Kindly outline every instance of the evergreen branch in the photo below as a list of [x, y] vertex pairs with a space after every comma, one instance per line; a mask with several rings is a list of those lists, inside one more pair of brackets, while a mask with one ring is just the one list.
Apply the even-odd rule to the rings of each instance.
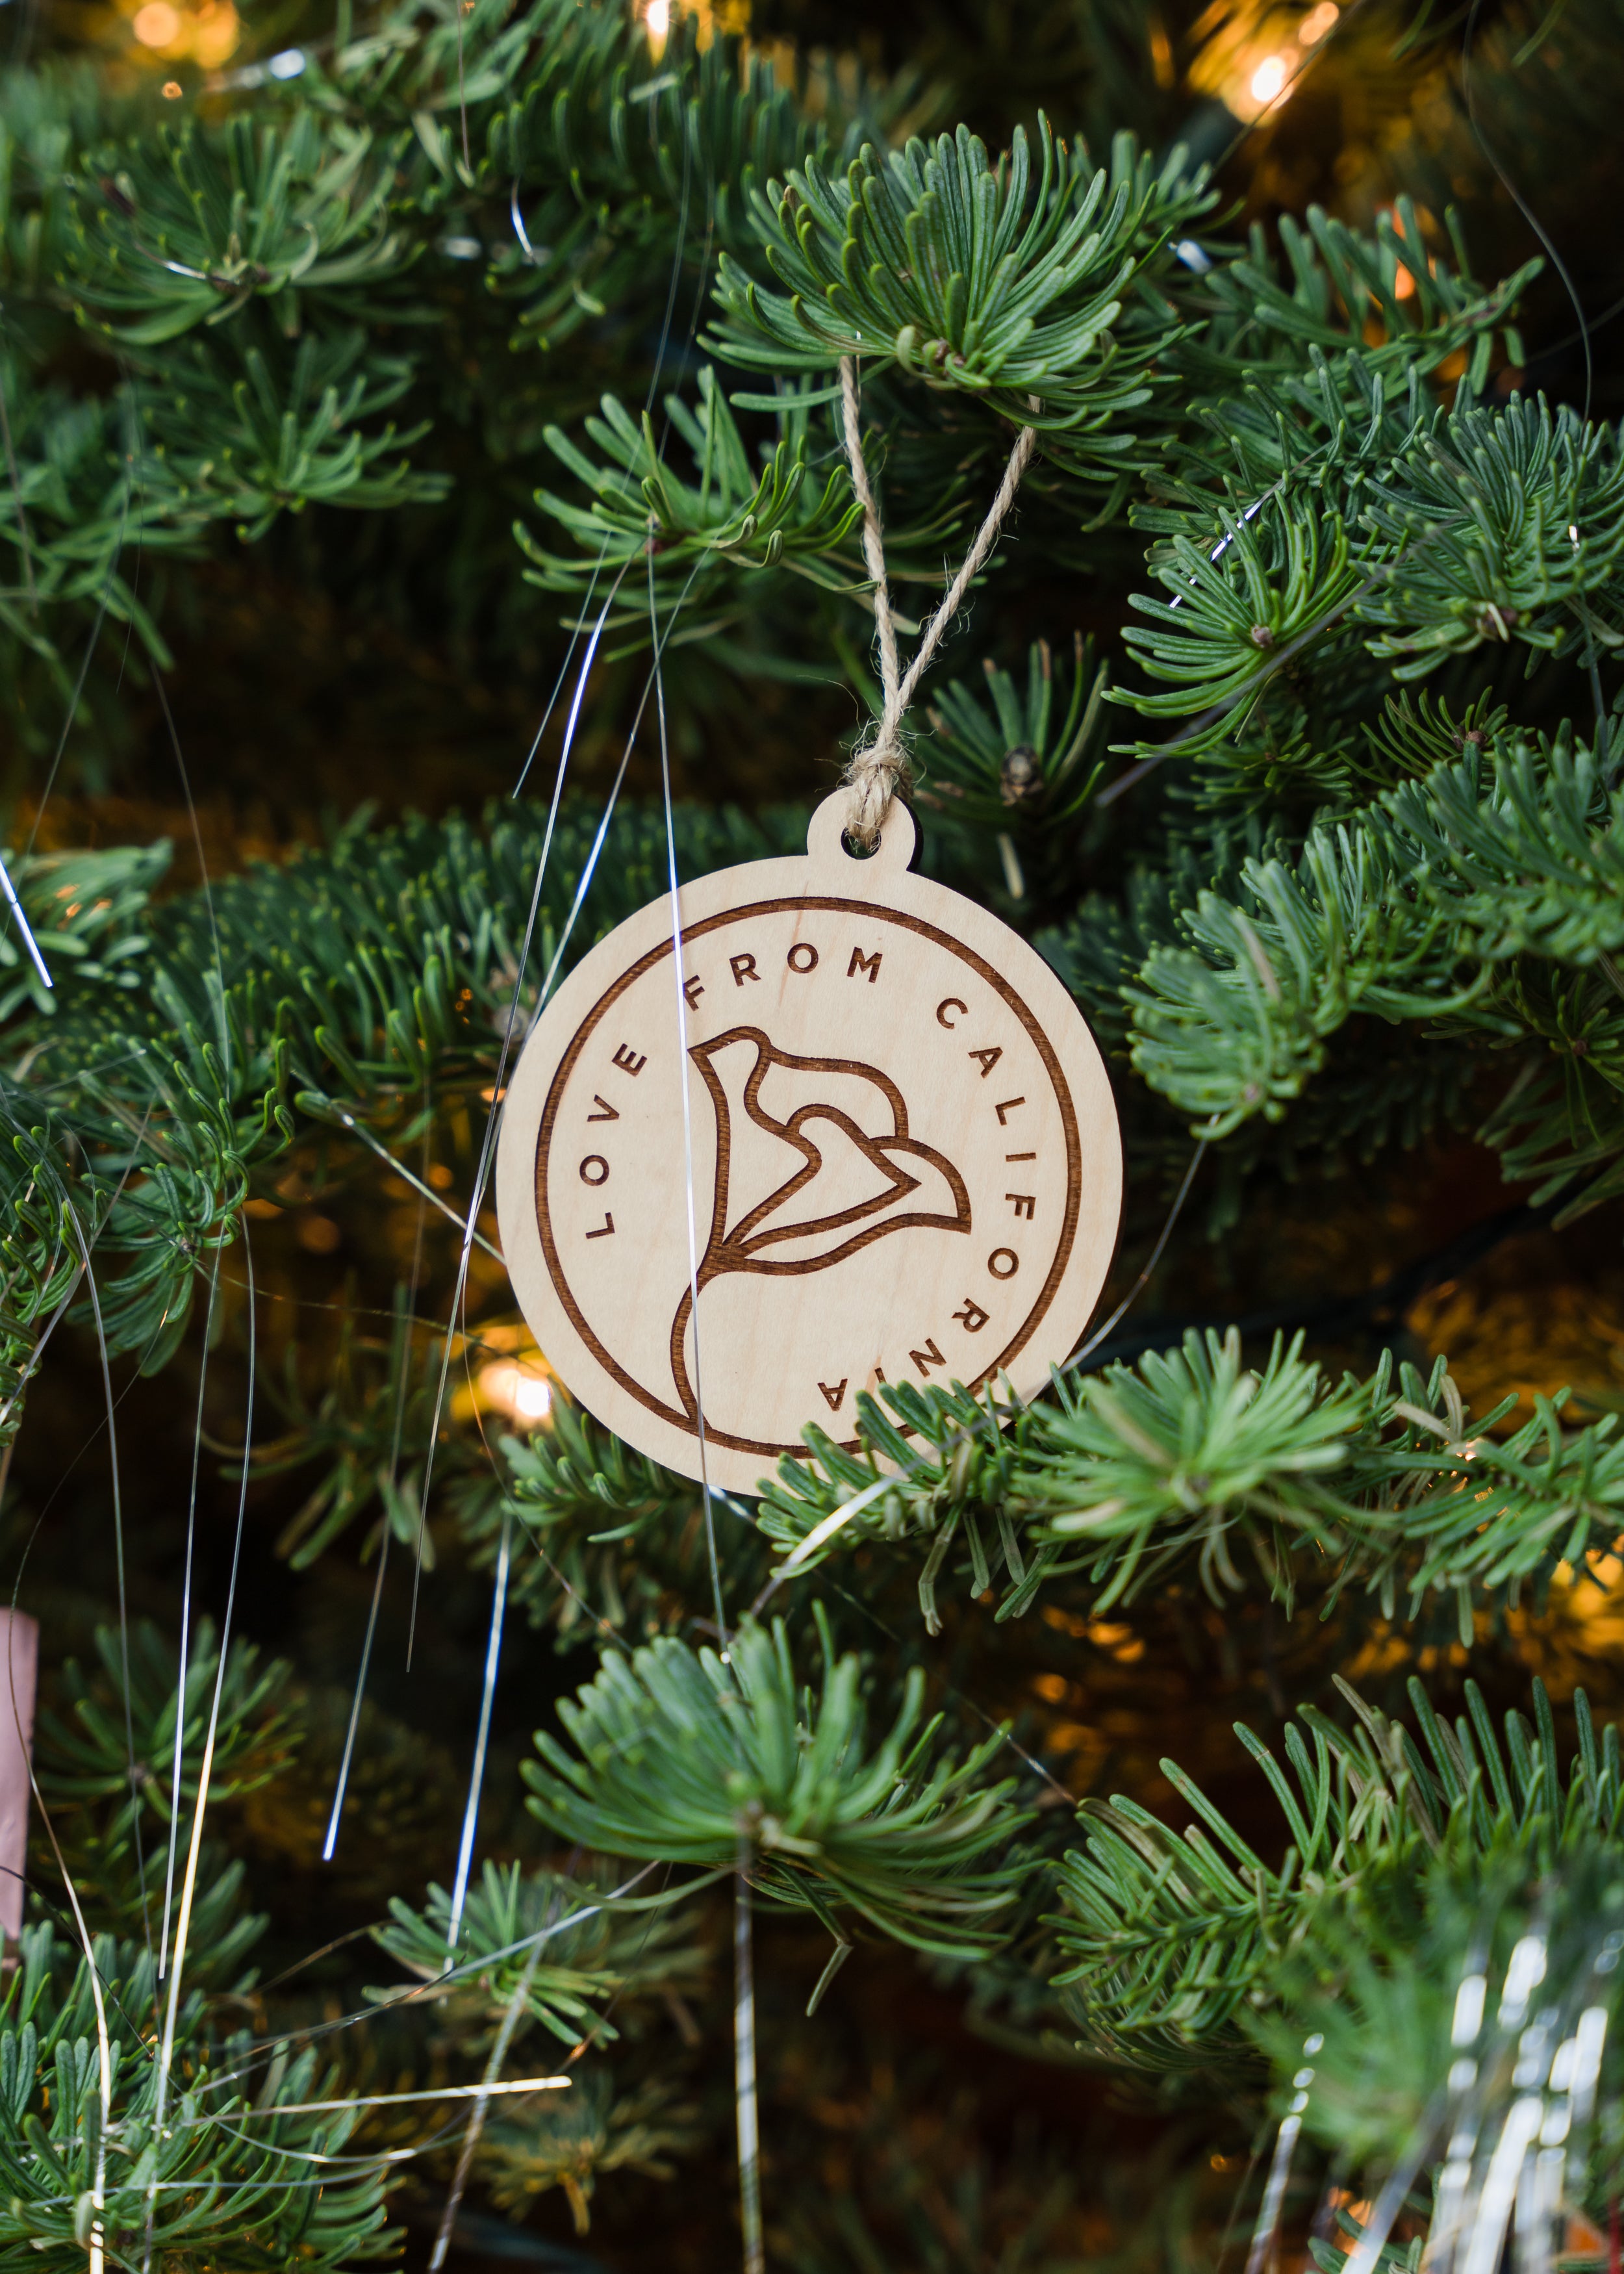
[[164, 388], [142, 394], [143, 415], [177, 493], [177, 510], [193, 517], [229, 517], [248, 542], [263, 536], [281, 513], [315, 504], [370, 512], [442, 499], [451, 486], [448, 475], [414, 469], [409, 454], [429, 431], [425, 421], [402, 432], [378, 416], [400, 399], [416, 375], [409, 359], [374, 353], [366, 333], [357, 328], [326, 336], [304, 335], [289, 356], [254, 346], [243, 349], [239, 373], [226, 370], [224, 351], [190, 352], [171, 362]]
[[1467, 350], [1466, 386], [1479, 395], [1486, 380], [1497, 331], [1504, 335], [1513, 362], [1523, 361], [1521, 339], [1513, 328], [1518, 300], [1542, 265], [1532, 260], [1492, 288], [1472, 278], [1453, 210], [1445, 215], [1455, 257], [1418, 252], [1425, 236], [1412, 200], [1402, 196], [1367, 237], [1315, 205], [1303, 217], [1280, 216], [1280, 260], [1272, 258], [1264, 230], [1255, 223], [1245, 252], [1214, 263], [1195, 290], [1209, 318], [1178, 350], [1178, 361], [1199, 390], [1214, 398], [1204, 420], [1219, 442], [1223, 463], [1254, 495], [1282, 471], [1281, 452], [1293, 456], [1293, 433], [1278, 430], [1270, 416], [1274, 388], [1282, 383], [1288, 400], [1311, 421], [1320, 421], [1333, 452], [1346, 446], [1335, 437], [1339, 409], [1411, 394], [1413, 382]]
[[1356, 1905], [1377, 1916], [1384, 1888], [1403, 1888], [1434, 1855], [1446, 1856], [1454, 1883], [1492, 1888], [1513, 1856], [1548, 1871], [1594, 1834], [1616, 1846], [1623, 1796], [1617, 1728], [1609, 1724], [1598, 1746], [1583, 1691], [1575, 1695], [1581, 1751], [1563, 1771], [1547, 1693], [1536, 1683], [1534, 1726], [1508, 1712], [1503, 1748], [1476, 1683], [1465, 1684], [1470, 1712], [1450, 1727], [1437, 1717], [1421, 1683], [1408, 1684], [1420, 1740], [1338, 1683], [1357, 1717], [1348, 1733], [1308, 1706], [1285, 1731], [1285, 1766], [1243, 1724], [1236, 1732], [1270, 1786], [1288, 1846], [1278, 1867], [1267, 1863], [1172, 1761], [1161, 1766], [1200, 1821], [1181, 1835], [1126, 1798], [1084, 1803], [1085, 1842], [1063, 1858], [1059, 1882], [1066, 1909], [1052, 1923], [1071, 1965], [1056, 1978], [1087, 2044], [1117, 2060], [1161, 2068], [1244, 2060], [1259, 2018], [1276, 2004], [1295, 1958], [1306, 1960]]
[[1094, 643], [1076, 635], [1069, 667], [1063, 660], [1057, 678], [1048, 642], [1034, 642], [1028, 652], [1026, 690], [989, 657], [982, 665], [989, 702], [982, 702], [958, 680], [936, 690], [928, 716], [936, 734], [928, 786], [918, 799], [958, 826], [974, 830], [1019, 826], [1031, 836], [1072, 820], [1090, 798], [1102, 762], [1097, 752], [1108, 666], [1094, 662]]
[[406, 312], [397, 288], [413, 253], [388, 223], [388, 166], [366, 133], [334, 132], [302, 107], [284, 127], [231, 116], [213, 133], [196, 123], [135, 140], [81, 187], [71, 275], [80, 302], [127, 349], [154, 348], [200, 326], [229, 321], [257, 300], [269, 304], [285, 333], [297, 335], [304, 307], [363, 322]]
[[1367, 823], [1312, 832], [1294, 873], [1280, 860], [1244, 862], [1235, 900], [1202, 891], [1181, 926], [1192, 946], [1154, 946], [1124, 997], [1134, 1016], [1134, 1065], [1184, 1111], [1201, 1114], [1203, 1135], [1226, 1136], [1255, 1112], [1276, 1118], [1324, 1062], [1327, 1038], [1358, 1009], [1386, 1018], [1440, 1020], [1467, 1010], [1487, 981], [1462, 965], [1463, 949], [1440, 910], [1415, 893], [1406, 868], [1389, 835]]
[[868, 1400], [861, 1410], [861, 1450], [849, 1454], [808, 1430], [809, 1460], [783, 1462], [759, 1517], [768, 1538], [795, 1547], [863, 1490], [878, 1495], [797, 1569], [872, 1539], [930, 1543], [919, 1591], [928, 1624], [944, 1567], [981, 1596], [1001, 1564], [1007, 1579], [997, 1617], [1019, 1616], [1049, 1581], [1064, 1577], [1095, 1614], [1145, 1597], [1175, 1573], [1189, 1570], [1215, 1603], [1255, 1583], [1289, 1605], [1311, 1572], [1331, 1600], [1357, 1584], [1391, 1616], [1402, 1593], [1412, 1618], [1430, 1594], [1454, 1595], [1464, 1632], [1480, 1594], [1510, 1600], [1608, 1544], [1624, 1523], [1624, 1447], [1615, 1414], [1574, 1432], [1560, 1427], [1561, 1397], [1536, 1399], [1535, 1417], [1503, 1440], [1491, 1434], [1516, 1401], [1507, 1397], [1468, 1428], [1464, 1406], [1441, 1359], [1428, 1379], [1386, 1354], [1369, 1379], [1329, 1384], [1295, 1341], [1278, 1337], [1261, 1370], [1244, 1365], [1238, 1334], [1191, 1330], [1179, 1346], [1086, 1377], [1056, 1375], [1051, 1398], [1006, 1415], [955, 1389], [887, 1389], [888, 1414]]
[[[598, 1427], [586, 1413], [555, 1394], [546, 1429], [525, 1440], [501, 1438], [506, 1488], [492, 1489], [487, 1480], [473, 1477], [454, 1499], [457, 1524], [476, 1562], [487, 1569], [495, 1561], [505, 1514], [515, 1517], [538, 1552], [534, 1560], [522, 1558], [510, 1581], [513, 1597], [536, 1624], [552, 1624], [561, 1647], [572, 1646], [589, 1628], [602, 1638], [627, 1631], [646, 1633], [670, 1626], [681, 1615], [706, 1560], [701, 1497], [693, 1480], [673, 1474]], [[759, 1584], [763, 1561], [748, 1531], [738, 1533], [729, 1564], [748, 1590]]]
[[668, 2076], [649, 2076], [622, 2090], [600, 2064], [576, 2070], [570, 2092], [546, 2096], [537, 2115], [486, 2123], [475, 2165], [489, 2187], [492, 2202], [513, 2216], [524, 2214], [550, 2188], [561, 2188], [571, 2204], [576, 2234], [588, 2232], [590, 2199], [601, 2174], [632, 2170], [659, 2180], [673, 2176], [673, 2157], [694, 2149], [703, 2137], [696, 2109], [680, 2097], [680, 2087]]
[[[188, 2071], [158, 2124], [158, 2071], [140, 2022], [153, 2012], [157, 1992], [153, 1957], [142, 1948], [98, 1937], [93, 1958], [104, 1986], [113, 2058], [111, 2122], [103, 2129], [94, 2014], [86, 1961], [64, 1951], [49, 1924], [25, 1928], [0, 2005], [0, 2246], [21, 2263], [67, 2269], [82, 2264], [94, 2222], [109, 2257], [137, 2263], [145, 2237], [165, 2263], [199, 2270], [225, 2252], [249, 2274], [274, 2274], [294, 2256], [320, 2274], [392, 2255], [395, 2239], [385, 2226], [383, 2163], [362, 2157], [311, 2187], [311, 2158], [336, 2159], [356, 2128], [356, 2112], [274, 2117], [241, 2130], [233, 2123], [246, 2104], [214, 2088], [204, 2001], [186, 1999], [179, 2044]], [[309, 2101], [327, 2081], [308, 2050], [282, 2065], [266, 2086], [259, 2109]], [[246, 2037], [222, 2041], [216, 2055], [228, 2068], [250, 2044]]]
[[[15, 1036], [33, 1082], [55, 1084], [46, 1106], [15, 1089], [3, 1101], [20, 1145], [4, 1172], [18, 1219], [19, 1363], [76, 1254], [55, 1221], [72, 1186], [87, 1232], [99, 1241], [103, 1321], [112, 1350], [139, 1349], [147, 1366], [161, 1366], [184, 1334], [201, 1260], [235, 1237], [236, 1212], [304, 1126], [331, 1124], [333, 1103], [315, 1083], [318, 1070], [342, 1082], [356, 1115], [388, 1129], [432, 1086], [465, 1088], [487, 1084], [517, 998], [521, 1016], [538, 981], [517, 968], [523, 917], [545, 820], [538, 811], [503, 824], [485, 844], [465, 824], [412, 825], [392, 837], [342, 840], [332, 852], [223, 882], [212, 894], [169, 901], [140, 927], [142, 988], [116, 996], [124, 1013], [109, 1018], [107, 990], [90, 966], [64, 965], [51, 1017]], [[623, 824], [619, 860], [601, 865], [576, 940], [577, 952], [659, 888], [665, 871], [664, 823], [647, 816]], [[554, 846], [556, 897], [543, 911], [537, 945], [546, 957], [592, 840], [594, 824], [584, 815], [565, 818]], [[778, 847], [773, 834], [726, 816], [693, 821], [688, 837], [695, 866]], [[64, 1148], [71, 1130], [78, 1163], [70, 1178]]]
[[212, 1621], [199, 1620], [189, 1654], [184, 1702], [177, 1694], [178, 1654], [148, 1620], [133, 1626], [126, 1644], [116, 1629], [100, 1626], [94, 1638], [101, 1674], [88, 1678], [71, 1658], [62, 1671], [62, 1701], [72, 1718], [48, 1708], [38, 1716], [34, 1773], [55, 1816], [94, 1813], [105, 1838], [117, 1839], [149, 1810], [161, 1825], [171, 1820], [173, 1796], [169, 1769], [176, 1747], [177, 1713], [184, 1718], [184, 1758], [179, 1797], [189, 1809], [198, 1803], [199, 1760], [218, 1675], [221, 1697], [207, 1799], [213, 1804], [257, 1790], [282, 1773], [298, 1741], [282, 1708], [290, 1669], [280, 1660], [260, 1667], [257, 1649], [239, 1639], [232, 1644], [222, 1676]]
[[[1365, 770], [1353, 756], [1380, 677], [1359, 667], [1361, 646], [1402, 682], [1492, 641], [1589, 661], [1618, 645], [1624, 599], [1624, 476], [1613, 439], [1542, 404], [1481, 410], [1463, 393], [1451, 412], [1420, 405], [1413, 373], [1408, 412], [1397, 418], [1372, 379], [1362, 437], [1349, 417], [1311, 448], [1297, 403], [1278, 390], [1267, 408], [1282, 442], [1280, 471], [1242, 510], [1230, 496], [1186, 484], [1177, 512], [1160, 508], [1144, 516], [1165, 533], [1149, 564], [1171, 599], [1136, 597], [1132, 605], [1151, 621], [1125, 634], [1151, 677], [1177, 685], [1164, 695], [1120, 686], [1113, 698], [1148, 714], [1192, 721], [1174, 743], [1215, 777], [1277, 782], [1297, 773], [1334, 779]], [[1128, 744], [1158, 763], [1170, 746]]]
[[726, 1660], [668, 1638], [603, 1661], [598, 1677], [559, 1709], [575, 1753], [545, 1732], [537, 1736], [540, 1760], [524, 1765], [532, 1811], [560, 1835], [615, 1854], [718, 1869], [748, 1852], [752, 1880], [771, 1901], [825, 1916], [850, 1909], [893, 1939], [942, 1954], [978, 1955], [998, 1939], [993, 1915], [1012, 1900], [1019, 1863], [1005, 1852], [1023, 1818], [1011, 1802], [1012, 1781], [985, 1781], [1003, 1737], [996, 1735], [961, 1759], [936, 1745], [939, 1721], [921, 1725], [924, 1673], [910, 1669], [895, 1723], [870, 1752], [867, 1745], [859, 1660], [835, 1657], [825, 1623], [817, 1614], [823, 1659], [821, 1696], [797, 1688], [785, 1627], [767, 1632], [748, 1621], [733, 1635]]
[[1019, 127], [1005, 162], [993, 167], [983, 145], [965, 129], [929, 147], [917, 139], [888, 158], [867, 146], [838, 181], [812, 158], [752, 199], [756, 229], [782, 293], [763, 290], [725, 257], [717, 291], [726, 318], [718, 345], [735, 361], [778, 372], [823, 373], [848, 355], [883, 368], [889, 363], [934, 388], [968, 393], [1011, 422], [1088, 438], [1086, 455], [1100, 462], [1120, 457], [1132, 438], [1103, 433], [1108, 422], [1148, 401], [1149, 345], [1127, 344], [1116, 329], [1142, 257], [1212, 202], [1200, 177], [1186, 179], [1182, 150], [1156, 176], [1129, 147], [1115, 154], [1113, 169], [1085, 177], [1084, 160], [1040, 118], [1038, 172]]
[[[619, 2035], [606, 2007], [624, 2008], [694, 1986], [706, 1965], [704, 1953], [673, 1913], [619, 1913], [612, 1903], [602, 1904], [577, 1921], [558, 1926], [610, 1882], [600, 1869], [567, 1877], [546, 1869], [530, 1873], [488, 1861], [469, 1890], [455, 1947], [459, 1972], [447, 1977], [452, 1898], [436, 1885], [420, 1912], [396, 1896], [389, 1901], [393, 1924], [372, 1931], [377, 1946], [425, 1986], [425, 1996], [457, 2014], [499, 2018], [519, 1995], [526, 2014], [568, 2046], [612, 2041]], [[399, 1995], [397, 1989], [380, 1989], [369, 1994], [386, 2005]], [[550, 1930], [538, 1955], [533, 1939], [544, 1930]]]
[[[710, 365], [699, 371], [697, 416], [678, 396], [666, 399], [667, 416], [692, 459], [698, 480], [684, 484], [669, 464], [646, 412], [639, 425], [615, 398], [605, 397], [602, 419], [587, 419], [586, 433], [602, 456], [597, 463], [556, 428], [547, 429], [548, 446], [593, 497], [585, 508], [545, 489], [537, 492], [537, 502], [577, 544], [575, 557], [561, 557], [544, 550], [521, 528], [516, 534], [532, 566], [526, 576], [544, 589], [586, 594], [600, 578], [653, 552], [663, 564], [655, 586], [668, 606], [679, 586], [706, 598], [728, 573], [785, 566], [831, 590], [844, 590], [860, 572], [855, 553], [843, 561], [837, 556], [861, 515], [843, 466], [835, 465], [820, 492], [808, 482], [809, 440], [805, 410], [790, 411], [778, 443], [757, 472]], [[649, 621], [649, 599], [643, 596], [607, 621], [615, 627]]]

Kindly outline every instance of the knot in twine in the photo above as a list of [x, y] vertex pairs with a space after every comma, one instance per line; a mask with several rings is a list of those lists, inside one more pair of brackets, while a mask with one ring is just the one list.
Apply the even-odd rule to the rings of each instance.
[[880, 516], [861, 450], [857, 380], [853, 358], [845, 356], [839, 365], [845, 440], [854, 488], [862, 509], [862, 543], [865, 563], [872, 581], [883, 693], [882, 716], [853, 752], [841, 780], [852, 794], [846, 833], [866, 850], [874, 847], [893, 794], [912, 786], [914, 772], [902, 725], [918, 683], [974, 581], [991, 552], [1034, 451], [1037, 433], [1032, 425], [1020, 429], [994, 501], [944, 599], [926, 629], [906, 674], [900, 670], [896, 627], [891, 606]]

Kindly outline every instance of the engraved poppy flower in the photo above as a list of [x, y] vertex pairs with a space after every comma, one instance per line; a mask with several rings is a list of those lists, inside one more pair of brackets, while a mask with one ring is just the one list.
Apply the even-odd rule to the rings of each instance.
[[[910, 1135], [906, 1104], [899, 1086], [881, 1070], [857, 1060], [800, 1056], [781, 1050], [758, 1028], [741, 1025], [691, 1049], [716, 1116], [715, 1174], [710, 1231], [696, 1276], [699, 1289], [726, 1272], [793, 1276], [827, 1269], [892, 1231], [918, 1227], [968, 1233], [972, 1211], [964, 1178], [945, 1155]], [[686, 1410], [695, 1411], [682, 1349], [694, 1292], [685, 1289], [672, 1325], [672, 1370]]]

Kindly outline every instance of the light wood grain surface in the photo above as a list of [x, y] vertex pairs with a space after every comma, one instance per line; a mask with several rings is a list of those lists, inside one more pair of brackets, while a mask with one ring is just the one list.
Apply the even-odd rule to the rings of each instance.
[[530, 1035], [506, 1097], [497, 1175], [501, 1239], [516, 1295], [546, 1359], [573, 1394], [618, 1435], [681, 1473], [700, 1475], [700, 1416], [711, 1483], [751, 1492], [811, 1421], [850, 1443], [858, 1391], [887, 1383], [1008, 1381], [1019, 1396], [1034, 1395], [1081, 1338], [1105, 1278], [1121, 1217], [1122, 1156], [1116, 1109], [1100, 1051], [1071, 999], [1038, 954], [990, 913], [907, 869], [915, 845], [913, 817], [893, 802], [873, 857], [854, 859], [842, 843], [844, 794], [814, 813], [806, 857], [747, 863], [681, 888], [680, 969], [669, 895], [650, 904], [592, 950], [560, 989]]

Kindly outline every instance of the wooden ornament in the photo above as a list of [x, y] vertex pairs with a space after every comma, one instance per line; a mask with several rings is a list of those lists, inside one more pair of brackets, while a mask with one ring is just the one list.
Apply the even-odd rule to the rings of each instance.
[[1106, 1276], [1119, 1224], [1123, 1170], [1115, 1103], [1101, 1054], [1075, 1005], [1040, 955], [997, 918], [909, 868], [917, 834], [911, 814], [893, 801], [872, 855], [853, 856], [842, 838], [848, 798], [837, 793], [813, 814], [805, 855], [739, 865], [680, 888], [679, 972], [670, 896], [649, 904], [591, 950], [553, 996], [528, 1039], [505, 1099], [496, 1179], [502, 1245], [519, 1304], [549, 1363], [578, 1401], [619, 1436], [676, 1472], [701, 1476], [718, 1487], [751, 1492], [815, 1421], [838, 1442], [854, 1445], [857, 1393], [885, 1384], [1008, 1382], [1019, 1397], [1034, 1396], [1079, 1341]]

